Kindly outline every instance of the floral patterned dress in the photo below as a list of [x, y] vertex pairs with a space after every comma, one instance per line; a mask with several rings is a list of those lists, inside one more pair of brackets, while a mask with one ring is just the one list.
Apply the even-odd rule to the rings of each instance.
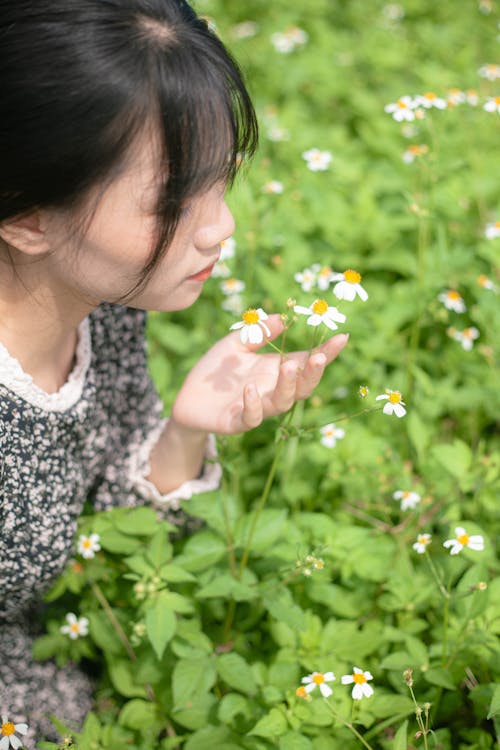
[[[53, 727], [45, 717], [52, 712], [76, 729], [91, 706], [91, 681], [75, 664], [59, 668], [52, 662], [35, 662], [31, 654], [32, 642], [39, 634], [37, 616], [43, 595], [51, 586], [72, 554], [77, 520], [88, 497], [97, 511], [152, 502], [168, 520], [179, 525], [186, 520], [179, 503], [195, 493], [217, 488], [221, 471], [218, 463], [206, 463], [200, 477], [163, 496], [147, 479], [150, 453], [163, 428], [162, 405], [147, 372], [145, 335], [145, 312], [105, 303], [90, 314], [80, 326], [74, 367], [67, 381], [57, 393], [48, 394], [38, 387], [0, 343], [0, 714], [15, 724], [28, 723], [29, 731], [22, 739], [28, 749], [34, 747], [35, 740], [56, 739]], [[215, 445], [211, 436], [206, 458], [215, 458]]]

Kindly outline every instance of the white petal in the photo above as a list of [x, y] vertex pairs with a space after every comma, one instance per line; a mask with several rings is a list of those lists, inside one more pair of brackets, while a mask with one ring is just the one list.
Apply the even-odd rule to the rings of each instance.
[[367, 680], [369, 680], [373, 679], [373, 678], [372, 674], [368, 671], [366, 671], [365, 670], [364, 675]]
[[465, 528], [461, 527], [455, 527], [455, 533], [457, 537], [462, 536], [467, 534]]
[[334, 321], [330, 318], [325, 315], [323, 316], [322, 317], [322, 321], [329, 329], [334, 331], [338, 329], [338, 327]]
[[[267, 325], [263, 322], [261, 320], [260, 324], [263, 329], [268, 337], [271, 337], [271, 332]], [[266, 317], [267, 319], [267, 316]]]
[[322, 316], [321, 316], [317, 314], [313, 314], [307, 319], [307, 324], [315, 327], [321, 324], [322, 320]]
[[383, 413], [387, 415], [392, 415], [394, 407], [394, 403], [393, 405], [389, 400], [384, 406], [383, 409]]
[[361, 685], [356, 683], [352, 691], [352, 698], [355, 700], [361, 700], [363, 696], [363, 690]]
[[301, 681], [303, 683], [311, 683], [312, 681], [312, 675], [308, 675], [308, 676], [303, 677]]
[[334, 673], [330, 671], [331, 672], [328, 672], [324, 673], [324, 680], [328, 682], [333, 681], [336, 679]]
[[[7, 735], [0, 740], [0, 750], [8, 750], [9, 746], [9, 738]], [[2, 722], [5, 723], [7, 722]]]
[[3, 724], [8, 722], [8, 716], [4, 714], [2, 714], [1, 717], [2, 724]]
[[23, 735], [27, 734], [28, 730], [28, 724], [24, 723], [18, 723], [20, 724], [15, 724], [15, 731]]
[[248, 326], [248, 339], [250, 343], [255, 344], [260, 344], [263, 340], [263, 332], [261, 328], [258, 324], [252, 324]]
[[368, 295], [367, 293], [361, 285], [357, 284], [355, 286], [357, 292], [359, 296], [362, 301], [366, 301], [368, 299]]
[[377, 395], [375, 400], [385, 400], [389, 399], [389, 396], [385, 394]]
[[357, 667], [353, 667], [353, 671], [354, 673], [363, 674], [363, 670]]
[[242, 344], [246, 344], [248, 340], [248, 327], [249, 326], [245, 325], [241, 328], [240, 335], [240, 340]]
[[238, 321], [238, 322], [232, 325], [231, 325], [229, 330], [237, 330], [243, 327], [246, 324], [242, 321]]
[[398, 403], [393, 405], [393, 409], [395, 414], [398, 418], [402, 418], [406, 413], [406, 411], [402, 405], [400, 404], [402, 403]]
[[321, 444], [328, 448], [332, 448], [336, 446], [336, 441], [334, 437], [332, 436], [325, 436], [320, 440]]
[[257, 311], [260, 320], [267, 320], [268, 318], [268, 316], [262, 308], [258, 308]]
[[400, 499], [403, 497], [403, 491], [399, 490], [393, 493], [393, 499], [399, 500]]
[[336, 307], [329, 307], [327, 312], [325, 316], [337, 322], [345, 323], [346, 317], [344, 314], [340, 313]]
[[294, 311], [300, 314], [310, 315], [312, 311], [311, 312], [311, 308], [309, 308], [299, 305], [295, 305], [293, 309], [294, 309]]
[[10, 736], [10, 740], [11, 746], [15, 750], [17, 750], [22, 747], [22, 743], [20, 739], [13, 734], [13, 735]]
[[342, 676], [341, 681], [342, 684], [349, 684], [354, 682], [354, 678], [352, 674], [350, 675], [346, 675]]
[[318, 687], [320, 687], [320, 691], [324, 697], [328, 697], [332, 694], [332, 690], [327, 684], [323, 683]]
[[331, 278], [332, 281], [344, 281], [344, 274], [342, 273], [333, 273], [330, 278]]
[[478, 535], [474, 535], [469, 537], [469, 542], [468, 546], [472, 549], [478, 551], [480, 551], [484, 549], [484, 541], [482, 536]]
[[316, 688], [316, 683], [312, 682], [311, 682], [305, 686], [305, 689], [308, 693], [312, 691]]
[[443, 546], [446, 548], [448, 548], [454, 545], [455, 545], [456, 541], [455, 539], [450, 539], [443, 542]]
[[370, 697], [374, 692], [373, 688], [367, 683], [363, 683], [361, 687], [363, 693], [366, 697]]

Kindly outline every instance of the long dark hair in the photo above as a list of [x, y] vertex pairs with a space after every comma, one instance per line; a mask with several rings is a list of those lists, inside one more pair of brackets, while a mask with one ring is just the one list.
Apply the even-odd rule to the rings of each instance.
[[38, 208], [80, 208], [93, 188], [109, 184], [122, 168], [128, 149], [149, 122], [160, 136], [161, 152], [158, 166], [162, 186], [157, 200], [158, 231], [155, 246], [134, 291], [145, 282], [170, 243], [186, 200], [221, 180], [232, 183], [241, 158], [253, 154], [257, 143], [257, 121], [239, 67], [217, 37], [184, 0], [0, 0], [0, 222]]

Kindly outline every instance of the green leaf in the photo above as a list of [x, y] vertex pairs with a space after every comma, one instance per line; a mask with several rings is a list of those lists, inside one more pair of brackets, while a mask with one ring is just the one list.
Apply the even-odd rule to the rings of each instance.
[[488, 720], [500, 714], [500, 684], [496, 686], [492, 698], [489, 710], [487, 717]]
[[157, 720], [156, 710], [154, 705], [150, 702], [140, 699], [132, 699], [126, 703], [121, 710], [118, 719], [118, 723], [125, 727], [136, 730], [141, 730], [154, 724]]
[[[287, 511], [278, 509], [268, 508], [261, 513], [256, 524], [251, 543], [250, 549], [252, 553], [263, 554], [272, 550], [272, 545], [282, 536], [287, 519]], [[254, 513], [249, 513], [240, 519], [236, 525], [234, 534], [236, 546], [244, 547], [247, 543], [250, 528], [254, 518]]]
[[159, 660], [161, 659], [168, 643], [175, 633], [176, 627], [176, 617], [172, 608], [171, 601], [171, 595], [167, 592], [159, 592], [156, 599], [146, 613], [145, 618], [146, 629], [149, 640]]
[[225, 741], [230, 739], [231, 734], [226, 727], [207, 726], [202, 728], [194, 733], [189, 739], [184, 746], [184, 750], [221, 750], [221, 747], [227, 747]]
[[191, 582], [197, 580], [192, 574], [176, 564], [169, 563], [161, 567], [159, 571], [159, 575], [161, 579], [169, 583]]
[[392, 750], [407, 750], [408, 745], [407, 734], [408, 724], [408, 720], [405, 721], [399, 728], [396, 733], [394, 737]]
[[167, 530], [163, 526], [158, 529], [156, 533], [148, 543], [147, 547], [146, 556], [155, 569], [158, 569], [172, 559], [172, 546], [168, 540]]
[[118, 693], [126, 697], [139, 697], [143, 698], [147, 697], [144, 687], [135, 683], [133, 678], [134, 676], [134, 668], [131, 662], [127, 659], [117, 659], [112, 661], [108, 665], [108, 669], [110, 678], [114, 686]]
[[196, 592], [196, 597], [202, 599], [221, 597], [226, 598], [232, 597], [237, 601], [249, 601], [258, 597], [259, 593], [257, 587], [251, 587], [239, 581], [229, 574], [223, 574], [217, 576], [211, 581]]
[[430, 439], [429, 429], [419, 415], [417, 411], [413, 410], [407, 415], [406, 423], [410, 440], [416, 451], [419, 459], [422, 459], [428, 446]]
[[451, 474], [457, 478], [460, 479], [466, 475], [472, 463], [472, 453], [468, 445], [459, 439], [455, 439], [452, 444], [445, 444], [435, 445], [432, 449], [432, 453], [439, 463]]
[[198, 701], [201, 695], [210, 690], [214, 683], [216, 678], [216, 673], [214, 664], [212, 658], [180, 659], [175, 665], [172, 676], [172, 683], [174, 706], [174, 710], [181, 709], [188, 707], [195, 703], [194, 698]]
[[148, 578], [154, 576], [155, 570], [142, 555], [134, 555], [123, 559], [123, 561], [127, 566], [131, 570], [136, 573], [141, 577]]
[[428, 683], [449, 689], [450, 690], [456, 690], [456, 686], [448, 669], [437, 667], [423, 672], [423, 676]]
[[90, 635], [97, 645], [104, 651], [112, 655], [123, 653], [123, 647], [113, 626], [106, 615], [101, 611], [94, 611], [90, 620]]
[[306, 627], [306, 619], [305, 614], [294, 601], [288, 589], [282, 589], [278, 592], [274, 592], [273, 596], [270, 595], [263, 597], [263, 604], [271, 615], [279, 621], [283, 622], [296, 631], [303, 631]]
[[216, 662], [216, 669], [221, 679], [234, 689], [238, 690], [248, 695], [254, 695], [257, 691], [257, 687], [251, 669], [245, 661], [239, 654], [234, 652], [223, 654], [218, 656]]
[[213, 710], [217, 701], [214, 695], [207, 693], [199, 693], [185, 708], [177, 707], [172, 710], [172, 718], [179, 724], [189, 729], [194, 730], [207, 726], [209, 716]]
[[36, 639], [32, 648], [32, 652], [34, 659], [42, 661], [48, 659], [56, 655], [61, 649], [62, 639], [59, 635], [43, 635]]
[[150, 508], [143, 506], [137, 508], [127, 509], [126, 513], [117, 518], [114, 523], [115, 528], [120, 532], [134, 536], [141, 535], [152, 535], [157, 531], [159, 522], [156, 513]]
[[276, 708], [272, 708], [268, 714], [261, 718], [248, 734], [251, 735], [255, 735], [266, 738], [275, 739], [285, 734], [288, 727], [287, 722], [282, 712]]
[[222, 698], [219, 704], [218, 713], [218, 719], [225, 724], [231, 724], [235, 718], [239, 715], [246, 717], [250, 715], [251, 709], [248, 699], [237, 693], [227, 693]]
[[112, 528], [111, 529], [104, 530], [100, 536], [100, 544], [103, 549], [109, 552], [117, 554], [130, 554], [136, 552], [141, 545], [141, 541], [128, 535], [122, 533]]
[[279, 739], [279, 750], [313, 750], [313, 746], [310, 740], [305, 735], [295, 732], [289, 731]]
[[226, 553], [226, 545], [220, 537], [208, 530], [202, 530], [189, 538], [184, 546], [182, 554], [176, 557], [176, 563], [190, 572], [197, 572], [205, 570], [220, 560]]
[[380, 694], [378, 691], [375, 699], [370, 707], [370, 712], [377, 718], [388, 718], [392, 716], [408, 714], [414, 712], [414, 704], [411, 698], [404, 695], [390, 694]]
[[408, 668], [412, 667], [414, 664], [414, 660], [406, 651], [395, 651], [384, 658], [379, 667], [383, 669], [399, 670], [403, 671]]

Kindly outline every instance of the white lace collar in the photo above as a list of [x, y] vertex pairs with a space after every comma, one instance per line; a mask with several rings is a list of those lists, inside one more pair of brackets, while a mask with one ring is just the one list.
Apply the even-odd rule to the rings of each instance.
[[76, 352], [76, 362], [67, 380], [57, 392], [49, 394], [34, 383], [32, 377], [23, 370], [18, 360], [12, 356], [0, 342], [0, 382], [26, 401], [35, 406], [47, 411], [58, 412], [65, 411], [73, 406], [79, 399], [82, 393], [86, 374], [90, 364], [91, 356], [91, 341], [89, 321], [86, 317], [78, 327], [78, 342]]

